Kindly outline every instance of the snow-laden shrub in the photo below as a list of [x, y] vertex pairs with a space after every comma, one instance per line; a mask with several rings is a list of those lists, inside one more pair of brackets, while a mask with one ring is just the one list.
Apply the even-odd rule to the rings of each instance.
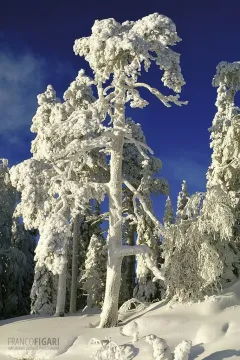
[[130, 309], [131, 310], [133, 304], [135, 306], [135, 310], [137, 311], [141, 311], [145, 309], [147, 306], [146, 304], [135, 298], [132, 298], [125, 302], [124, 303], [118, 310], [119, 314], [127, 313]]
[[132, 336], [132, 342], [134, 343], [139, 340], [139, 327], [137, 322], [135, 321], [131, 321], [131, 322], [127, 324], [123, 327], [120, 329], [120, 333], [127, 336]]
[[188, 356], [190, 352], [192, 343], [190, 342], [192, 341], [184, 340], [182, 342], [175, 347], [174, 352], [174, 360], [188, 360]]
[[95, 360], [128, 360], [132, 359], [132, 353], [131, 348], [130, 346], [126, 346], [124, 345], [120, 346], [110, 340], [112, 339], [110, 338], [104, 340], [100, 340], [95, 338], [92, 338], [89, 343], [88, 345], [96, 345], [99, 347], [96, 352], [91, 356]]
[[165, 339], [159, 338], [156, 336], [152, 334], [152, 335], [147, 336], [145, 340], [148, 343], [152, 346], [153, 350], [153, 356], [155, 360], [172, 360], [172, 355], [169, 347]]
[[151, 334], [152, 335], [146, 336], [146, 342], [150, 344], [152, 346], [153, 350], [153, 356], [155, 360], [188, 360], [188, 356], [190, 352], [191, 346], [192, 345], [191, 341], [185, 340], [184, 340], [174, 348], [174, 353], [172, 354], [168, 345], [165, 339], [159, 338], [155, 335]]

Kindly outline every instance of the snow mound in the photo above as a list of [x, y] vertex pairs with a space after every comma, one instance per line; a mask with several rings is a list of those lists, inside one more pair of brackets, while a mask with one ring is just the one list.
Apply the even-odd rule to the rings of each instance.
[[198, 331], [194, 342], [197, 344], [204, 344], [213, 342], [224, 336], [227, 331], [227, 330], [229, 327], [228, 323], [226, 323], [222, 325], [214, 323], [210, 324], [205, 324], [200, 327]]
[[233, 292], [232, 292], [225, 294], [221, 295], [208, 297], [202, 304], [201, 310], [203, 315], [207, 315], [216, 314], [230, 307], [240, 305], [240, 300], [238, 296]]
[[[154, 360], [153, 346], [146, 342], [147, 336], [153, 335], [152, 340], [159, 338], [168, 345], [162, 354], [177, 359], [201, 360], [240, 359], [240, 296], [240, 281], [220, 295], [209, 297], [203, 302], [188, 304], [175, 304], [170, 307], [161, 302], [150, 305], [146, 310], [131, 312], [131, 316], [123, 321], [120, 328], [100, 329], [91, 327], [91, 323], [97, 324], [99, 320], [99, 313], [91, 314], [79, 314], [62, 318], [52, 317], [48, 318], [34, 317], [24, 317], [0, 322], [0, 360], [26, 359], [45, 360], [53, 358], [57, 360], [90, 360], [102, 346], [102, 351], [99, 356], [106, 356], [107, 351], [115, 351], [119, 346], [121, 351], [125, 351], [124, 356], [129, 360]], [[59, 339], [59, 347], [54, 351], [41, 350], [16, 352], [18, 351], [10, 349], [8, 343], [9, 339], [36, 337], [40, 338], [53, 337]], [[89, 345], [91, 338], [99, 339], [100, 343]], [[106, 348], [109, 337], [118, 347], [112, 345]], [[156, 351], [160, 352], [160, 345], [156, 343]], [[192, 345], [190, 350], [191, 341]]]

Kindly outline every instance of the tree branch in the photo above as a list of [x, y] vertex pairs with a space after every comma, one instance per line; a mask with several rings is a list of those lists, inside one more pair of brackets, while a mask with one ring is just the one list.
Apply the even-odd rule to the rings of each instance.
[[154, 153], [152, 149], [147, 145], [141, 142], [136, 140], [136, 139], [129, 137], [127, 136], [129, 135], [125, 135], [126, 138], [125, 143], [131, 143], [135, 145], [140, 153], [144, 158], [149, 159], [149, 158], [146, 153], [145, 154], [141, 148], [143, 148], [147, 150], [153, 155]]
[[158, 268], [152, 259], [150, 255], [152, 251], [149, 247], [150, 246], [142, 244], [144, 245], [140, 245], [130, 246], [124, 245], [119, 248], [116, 249], [116, 255], [121, 257], [138, 255], [142, 255], [144, 259], [145, 264], [152, 272], [154, 276], [154, 281], [159, 280], [165, 281], [163, 270], [159, 269]]
[[117, 248], [116, 251], [116, 255], [121, 257], [138, 255], [142, 255], [150, 252], [150, 248], [146, 245], [138, 245], [132, 246], [124, 245], [119, 248], [121, 249]]
[[145, 212], [151, 219], [159, 230], [161, 235], [165, 235], [165, 230], [163, 226], [160, 222], [152, 213], [148, 208], [144, 199], [140, 192], [135, 189], [126, 179], [123, 179], [123, 183], [127, 186], [128, 189], [132, 191], [133, 195], [138, 198]]
[[167, 107], [171, 107], [171, 103], [170, 105], [169, 102], [172, 102], [179, 106], [185, 105], [189, 102], [185, 101], [179, 101], [179, 95], [172, 95], [166, 96], [164, 95], [158, 90], [145, 83], [141, 83], [139, 82], [134, 84], [134, 87], [144, 87], [147, 89], [161, 101], [162, 101], [165, 106]]
[[154, 277], [153, 281], [160, 280], [165, 281], [164, 273], [162, 269], [159, 269], [156, 265], [152, 260], [148, 252], [143, 255], [145, 262], [146, 266], [151, 270], [155, 277]]

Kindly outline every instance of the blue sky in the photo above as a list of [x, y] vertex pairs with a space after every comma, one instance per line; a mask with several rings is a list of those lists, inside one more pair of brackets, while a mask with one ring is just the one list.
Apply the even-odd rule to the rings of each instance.
[[[30, 124], [37, 107], [36, 96], [45, 90], [47, 84], [53, 84], [60, 98], [81, 67], [88, 71], [88, 66], [81, 58], [74, 55], [72, 48], [75, 39], [88, 35], [95, 19], [114, 17], [117, 21], [136, 20], [155, 11], [168, 16], [176, 23], [178, 33], [183, 41], [175, 48], [181, 55], [181, 66], [186, 83], [181, 98], [190, 102], [187, 106], [166, 108], [156, 99], [148, 96], [150, 105], [143, 110], [134, 110], [129, 113], [136, 121], [141, 123], [149, 144], [163, 163], [162, 175], [168, 179], [171, 189], [171, 196], [174, 203], [182, 181], [186, 179], [191, 193], [197, 191], [205, 191], [205, 174], [210, 161], [209, 134], [207, 130], [210, 126], [215, 112], [216, 89], [212, 88], [211, 81], [215, 73], [216, 65], [221, 61], [240, 61], [240, 24], [239, 20], [240, 0], [152, 0], [144, 1], [126, 0], [116, 1], [104, 0], [80, 1], [74, 0], [62, 1], [50, 0], [26, 1], [12, 0], [1, 4], [0, 23], [0, 149], [0, 157], [8, 158], [11, 166], [29, 157], [30, 141], [35, 136], [29, 132]], [[159, 87], [161, 75], [157, 68], [152, 68], [148, 75], [143, 77], [153, 86]], [[153, 201], [157, 213], [161, 214], [165, 199], [161, 197]]]

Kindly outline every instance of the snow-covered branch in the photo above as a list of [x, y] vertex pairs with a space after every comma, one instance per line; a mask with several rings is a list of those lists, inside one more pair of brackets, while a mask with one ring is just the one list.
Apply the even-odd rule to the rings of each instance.
[[146, 213], [151, 219], [159, 230], [162, 236], [163, 235], [165, 234], [165, 230], [163, 226], [160, 222], [153, 214], [148, 208], [146, 203], [143, 197], [140, 192], [136, 189], [125, 179], [123, 179], [123, 183], [127, 186], [128, 189], [132, 191], [133, 195], [138, 198], [143, 208]]
[[144, 256], [144, 258], [146, 265], [152, 272], [155, 277], [154, 277], [153, 281], [160, 280], [166, 281], [165, 280], [164, 274], [163, 270], [158, 268], [154, 262], [153, 262], [149, 253], [146, 253], [142, 256]]
[[144, 158], [149, 159], [149, 158], [146, 153], [142, 150], [142, 148], [147, 150], [152, 154], [154, 153], [152, 149], [148, 146], [142, 142], [139, 141], [133, 138], [131, 138], [126, 135], [125, 135], [127, 139], [126, 138], [125, 143], [130, 143], [135, 145], [140, 153]]
[[143, 87], [147, 89], [161, 101], [167, 107], [171, 107], [171, 104], [168, 103], [171, 102], [179, 106], [185, 105], [189, 102], [185, 101], [179, 101], [179, 95], [172, 95], [166, 96], [164, 95], [158, 90], [145, 83], [138, 82], [134, 84], [134, 87]]
[[150, 252], [150, 248], [146, 245], [137, 245], [133, 246], [123, 245], [120, 249], [116, 249], [116, 254], [121, 256], [122, 257], [136, 255], [142, 255]]

